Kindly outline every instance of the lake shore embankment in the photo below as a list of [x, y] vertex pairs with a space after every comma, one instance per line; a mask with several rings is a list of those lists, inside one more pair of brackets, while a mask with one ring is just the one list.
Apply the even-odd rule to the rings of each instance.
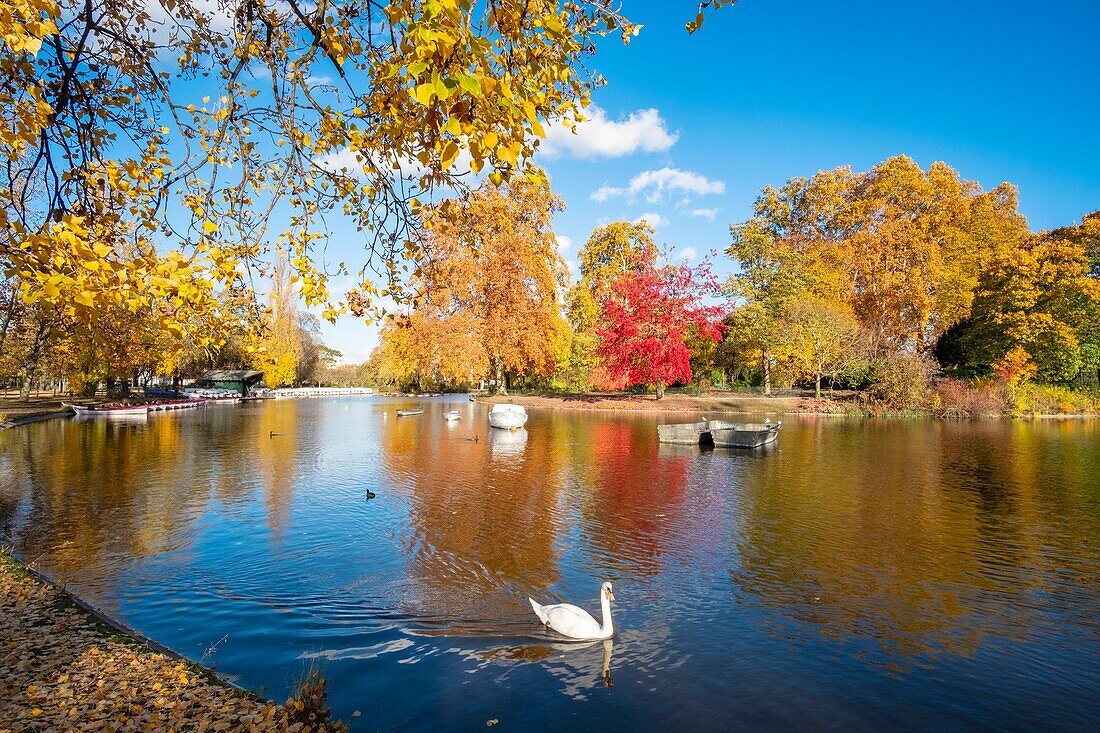
[[538, 409], [603, 410], [656, 412], [803, 414], [860, 414], [860, 406], [854, 402], [817, 400], [796, 395], [768, 396], [748, 394], [733, 394], [723, 395], [707, 394], [700, 396], [667, 393], [660, 401], [649, 395], [612, 393], [576, 393], [572, 394], [513, 394], [505, 396], [483, 395], [476, 397], [477, 401], [487, 403], [508, 402]]
[[[189, 661], [100, 614], [0, 550], [0, 731], [114, 730], [343, 731], [343, 724], [327, 720], [327, 713], [304, 693], [280, 706], [234, 686], [211, 670]], [[312, 681], [311, 694], [323, 689], [323, 682]]]
[[919, 409], [894, 410], [869, 404], [855, 392], [833, 392], [818, 399], [810, 395], [788, 394], [769, 396], [747, 393], [711, 393], [698, 396], [678, 393], [668, 393], [659, 401], [652, 395], [620, 393], [522, 393], [506, 395], [477, 395], [474, 400], [488, 404], [503, 402], [518, 404], [534, 409], [571, 410], [630, 411], [656, 413], [754, 413], [758, 414], [957, 419], [985, 418], [1050, 419], [1099, 418], [1100, 412], [1096, 399], [1077, 394], [1074, 401], [1056, 400], [1032, 400], [1027, 406], [1015, 409], [997, 399], [965, 399], [982, 393], [976, 391], [957, 402], [936, 401], [935, 405]]

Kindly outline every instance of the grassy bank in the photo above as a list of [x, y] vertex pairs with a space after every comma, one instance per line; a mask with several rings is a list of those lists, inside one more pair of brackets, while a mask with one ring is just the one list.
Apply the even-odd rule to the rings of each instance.
[[209, 670], [152, 645], [93, 613], [65, 592], [39, 578], [7, 554], [0, 551], [0, 733], [19, 731], [87, 730], [108, 731], [127, 730], [314, 731], [343, 731], [344, 725], [329, 720], [323, 703], [324, 683], [316, 677], [303, 685], [298, 696], [278, 705], [229, 685]]
[[0, 428], [9, 427], [71, 414], [71, 410], [60, 403], [62, 398], [56, 394], [46, 393], [32, 395], [28, 402], [20, 402], [18, 391], [0, 391]]

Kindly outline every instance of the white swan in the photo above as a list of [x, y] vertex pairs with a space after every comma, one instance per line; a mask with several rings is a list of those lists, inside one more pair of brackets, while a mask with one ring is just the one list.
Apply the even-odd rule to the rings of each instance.
[[572, 604], [563, 604], [541, 605], [528, 598], [535, 613], [545, 625], [562, 635], [579, 640], [610, 639], [614, 633], [610, 604], [614, 597], [611, 582], [604, 582], [601, 588], [602, 625], [586, 611]]

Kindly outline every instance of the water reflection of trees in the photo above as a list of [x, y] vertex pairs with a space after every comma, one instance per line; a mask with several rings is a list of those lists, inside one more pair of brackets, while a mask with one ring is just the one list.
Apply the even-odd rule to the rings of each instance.
[[[821, 423], [784, 434], [782, 460], [746, 463], [740, 490], [744, 514], [737, 531], [738, 558], [730, 573], [736, 589], [750, 602], [762, 603], [794, 621], [812, 623], [827, 635], [874, 639], [888, 656], [948, 652], [969, 655], [989, 636], [1025, 639], [1045, 609], [1043, 598], [1072, 595], [1075, 608], [1096, 608], [1100, 589], [1067, 582], [1067, 569], [1078, 567], [1077, 577], [1095, 577], [1099, 523], [1093, 477], [1100, 474], [1098, 460], [1079, 431], [1066, 435], [1034, 425], [860, 422], [838, 426]], [[1096, 622], [1072, 610], [1086, 627], [1096, 628]]]
[[545, 425], [533, 428], [527, 441], [489, 439], [489, 428], [470, 410], [458, 427], [442, 425], [442, 406], [434, 405], [421, 417], [387, 421], [383, 430], [383, 464], [394, 481], [409, 485], [409, 533], [403, 540], [419, 595], [408, 602], [464, 618], [501, 618], [524, 589], [544, 587], [558, 579], [557, 557], [554, 545], [559, 515], [560, 474], [565, 456], [559, 442], [547, 438]]
[[602, 418], [598, 420], [576, 420], [570, 427], [575, 430], [570, 457], [571, 477], [579, 492], [585, 550], [604, 568], [618, 574], [649, 576], [660, 573], [662, 556], [672, 536], [683, 529], [685, 522], [687, 477], [698, 456], [698, 448], [672, 455], [660, 455], [655, 433], [635, 420]]
[[246, 489], [235, 466], [242, 453], [235, 440], [236, 426], [232, 415], [208, 414], [202, 410], [153, 415], [142, 421], [102, 419], [52, 421], [5, 433], [2, 448], [6, 462], [4, 487], [0, 490], [0, 525], [4, 538], [23, 558], [36, 561], [48, 573], [61, 581], [86, 573], [100, 581], [121, 574], [128, 564], [167, 551], [180, 549], [192, 541], [187, 528], [203, 512], [212, 494], [229, 504]]

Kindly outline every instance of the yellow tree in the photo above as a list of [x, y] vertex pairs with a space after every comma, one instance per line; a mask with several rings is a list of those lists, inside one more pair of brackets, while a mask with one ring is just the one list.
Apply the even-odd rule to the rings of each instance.
[[1041, 236], [1000, 259], [982, 277], [969, 322], [961, 340], [969, 362], [975, 367], [1028, 376], [1033, 374], [1045, 381], [1066, 381], [1074, 379], [1083, 368], [1092, 371], [1098, 368], [1097, 337], [1100, 333], [1100, 282], [1089, 275], [1089, 261], [1083, 245], [1065, 239]]
[[794, 376], [813, 379], [815, 384], [815, 397], [820, 399], [822, 378], [836, 375], [861, 352], [862, 337], [858, 323], [847, 306], [813, 297], [788, 301], [783, 316], [784, 325], [776, 341], [776, 348], [781, 357], [794, 367]]
[[280, 251], [272, 273], [272, 289], [269, 295], [266, 322], [260, 344], [254, 355], [254, 365], [264, 372], [264, 381], [270, 388], [295, 384], [298, 364], [302, 351], [297, 304], [298, 299], [294, 281], [284, 253]]
[[950, 326], [968, 315], [980, 273], [990, 262], [1021, 244], [1029, 234], [1024, 218], [1017, 212], [1015, 189], [1006, 183], [986, 193], [943, 163], [935, 163], [926, 171], [906, 156], [896, 156], [860, 174], [847, 167], [818, 173], [812, 178], [793, 178], [781, 188], [765, 187], [755, 205], [754, 223], [790, 252], [796, 253], [811, 276], [811, 291], [817, 296], [846, 303], [869, 334], [877, 352], [929, 348]]
[[387, 320], [381, 329], [379, 345], [372, 351], [371, 364], [375, 377], [380, 383], [406, 386], [419, 381], [418, 360], [414, 345], [415, 336], [411, 327], [410, 319], [406, 316], [398, 316]]
[[[228, 0], [219, 3], [125, 0], [13, 0], [0, 5], [0, 153], [8, 164], [0, 192], [0, 267], [21, 277], [23, 298], [77, 307], [73, 315], [91, 321], [98, 306], [117, 302], [136, 311], [149, 297], [182, 298], [192, 310], [210, 305], [209, 287], [238, 282], [242, 268], [261, 266], [274, 245], [288, 250], [307, 305], [327, 304], [326, 316], [334, 317], [346, 307], [328, 289], [328, 275], [316, 248], [326, 233], [326, 216], [347, 217], [362, 230], [367, 263], [380, 271], [389, 296], [406, 295], [399, 260], [411, 252], [420, 205], [438, 191], [464, 188], [460, 158], [496, 183], [514, 176], [543, 177], [531, 161], [547, 119], [580, 120], [596, 78], [584, 70], [597, 38], [612, 32], [627, 40], [639, 30], [606, 1], [562, 4], [555, 0], [431, 0], [341, 0]], [[379, 292], [364, 266], [350, 304], [365, 313]], [[128, 236], [139, 255], [118, 257], [118, 234]], [[166, 313], [164, 328], [183, 328]]]

